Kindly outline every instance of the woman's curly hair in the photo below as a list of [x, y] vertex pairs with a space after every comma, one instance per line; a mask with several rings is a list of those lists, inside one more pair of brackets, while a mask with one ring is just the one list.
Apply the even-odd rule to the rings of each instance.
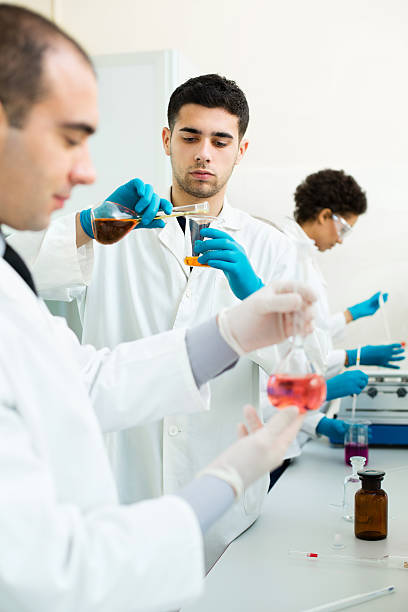
[[297, 187], [294, 196], [296, 204], [294, 215], [296, 221], [301, 224], [309, 220], [315, 219], [320, 211], [325, 208], [329, 208], [333, 213], [341, 216], [356, 215], [360, 215], [367, 211], [367, 201], [365, 193], [352, 176], [348, 175], [342, 170], [325, 169], [307, 176], [305, 180]]

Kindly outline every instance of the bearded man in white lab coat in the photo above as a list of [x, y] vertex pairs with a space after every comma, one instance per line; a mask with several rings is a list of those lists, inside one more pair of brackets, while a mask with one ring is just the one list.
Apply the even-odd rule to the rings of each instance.
[[[235, 83], [217, 75], [207, 75], [191, 79], [176, 89], [169, 102], [168, 114], [169, 126], [163, 129], [164, 151], [171, 157], [173, 179], [168, 202], [159, 199], [151, 187], [137, 179], [118, 188], [107, 199], [142, 212], [149, 202], [151, 215], [145, 214], [146, 222], [152, 222], [155, 205], [170, 213], [172, 206], [208, 201], [211, 215], [217, 218], [204, 233], [222, 253], [217, 259], [223, 262], [208, 261], [214, 268], [196, 267], [192, 269], [184, 263], [186, 244], [185, 227], [176, 218], [168, 219], [164, 228], [133, 231], [124, 239], [108, 248], [88, 239], [93, 236], [89, 210], [57, 220], [45, 235], [12, 239], [30, 262], [36, 282], [44, 296], [54, 299], [71, 299], [79, 295], [83, 326], [83, 341], [99, 348], [116, 346], [119, 342], [148, 336], [171, 329], [184, 328], [203, 322], [221, 309], [232, 305], [270, 281], [294, 277], [295, 249], [283, 234], [230, 205], [225, 195], [229, 177], [247, 150], [248, 142], [244, 137], [249, 118], [248, 106], [245, 96]], [[272, 349], [242, 360], [235, 368], [211, 383], [211, 409], [208, 414], [171, 416], [153, 424], [109, 435], [108, 446], [121, 498], [126, 503], [175, 491], [201, 469], [215, 453], [233, 440], [233, 425], [237, 419], [237, 406], [247, 401], [259, 406], [259, 361], [270, 372], [279, 360], [278, 350]], [[243, 497], [206, 536], [207, 567], [211, 566], [229, 543], [257, 519], [270, 482], [266, 476], [246, 491]], [[309, 415], [303, 426], [308, 434], [313, 435], [322, 414]]]
[[[175, 331], [98, 351], [90, 346], [81, 346], [63, 320], [52, 317], [36, 294], [36, 287], [24, 261], [5, 241], [0, 230], [0, 516], [0, 609], [9, 612], [79, 612], [158, 612], [177, 608], [201, 592], [203, 581], [202, 534], [252, 482], [280, 462], [286, 447], [302, 422], [291, 407], [263, 428], [253, 408], [246, 409], [249, 430], [240, 426], [241, 439], [216, 458], [195, 480], [171, 497], [123, 506], [119, 504], [101, 432], [129, 427], [173, 413], [205, 410], [207, 373], [212, 369], [214, 375], [233, 365], [240, 354], [280, 341], [293, 332], [293, 312], [304, 311], [304, 332], [310, 325], [310, 306], [314, 296], [304, 288], [294, 294], [293, 287], [267, 287], [233, 308], [225, 310], [202, 327]], [[19, 230], [42, 230], [48, 225], [52, 211], [61, 207], [75, 185], [91, 183], [95, 177], [88, 150], [88, 138], [98, 126], [97, 87], [92, 62], [80, 46], [50, 21], [24, 8], [0, 3], [0, 222]], [[158, 370], [164, 386], [156, 385]], [[202, 360], [203, 349], [210, 361]]]

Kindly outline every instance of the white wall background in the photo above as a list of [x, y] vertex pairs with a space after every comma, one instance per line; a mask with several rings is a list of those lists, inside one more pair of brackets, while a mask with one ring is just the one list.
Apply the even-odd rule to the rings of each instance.
[[[325, 167], [342, 168], [353, 174], [367, 192], [370, 212], [359, 221], [354, 233], [343, 246], [321, 256], [321, 262], [330, 284], [330, 297], [334, 309], [345, 307], [381, 288], [392, 293], [388, 307], [393, 338], [408, 339], [408, 156], [408, 2], [404, 0], [261, 0], [208, 0], [204, 3], [193, 0], [115, 0], [37, 0], [25, 3], [53, 17], [93, 54], [176, 48], [191, 60], [200, 73], [218, 72], [236, 80], [248, 96], [251, 113], [248, 154], [233, 178], [230, 191], [235, 205], [270, 218], [292, 209], [292, 194], [297, 184], [306, 174]], [[385, 340], [380, 318], [376, 317], [349, 326], [347, 343]]]

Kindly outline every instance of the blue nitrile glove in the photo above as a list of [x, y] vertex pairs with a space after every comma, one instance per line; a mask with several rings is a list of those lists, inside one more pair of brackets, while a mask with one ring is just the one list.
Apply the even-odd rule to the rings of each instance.
[[[393, 343], [395, 344], [383, 345], [368, 345], [361, 348], [360, 359], [360, 363], [363, 365], [376, 365], [392, 369], [399, 369], [400, 365], [394, 365], [389, 362], [401, 361], [405, 359], [405, 350], [400, 343]], [[357, 349], [347, 350], [348, 360], [348, 366], [352, 366], [356, 364], [357, 354]]]
[[344, 437], [349, 428], [349, 424], [342, 420], [323, 417], [319, 422], [316, 428], [316, 433], [327, 436], [333, 444], [344, 444]]
[[[120, 204], [142, 215], [141, 221], [135, 228], [162, 228], [165, 224], [163, 220], [153, 220], [159, 210], [163, 210], [166, 214], [170, 214], [173, 208], [171, 203], [167, 200], [159, 197], [154, 191], [152, 185], [146, 184], [141, 180], [136, 178], [119, 187], [104, 200]], [[80, 222], [83, 229], [88, 236], [94, 238], [91, 222], [91, 208], [80, 212]]]
[[361, 392], [368, 383], [368, 376], [360, 370], [355, 370], [343, 373], [326, 380], [327, 389], [326, 400], [327, 401], [338, 398], [361, 393]]
[[[373, 315], [378, 309], [380, 305], [379, 303], [379, 299], [381, 292], [379, 291], [372, 296], [368, 299], [362, 302], [348, 308], [349, 311], [354, 321], [362, 317], [369, 316]], [[385, 303], [388, 298], [388, 293], [383, 293], [382, 296]]]
[[196, 240], [195, 247], [196, 252], [204, 253], [198, 259], [199, 263], [205, 264], [223, 271], [229, 283], [231, 289], [237, 298], [242, 300], [264, 286], [261, 279], [256, 275], [249, 261], [244, 248], [238, 243], [227, 233], [213, 228], [206, 228], [199, 231], [202, 237], [210, 238], [210, 240]]

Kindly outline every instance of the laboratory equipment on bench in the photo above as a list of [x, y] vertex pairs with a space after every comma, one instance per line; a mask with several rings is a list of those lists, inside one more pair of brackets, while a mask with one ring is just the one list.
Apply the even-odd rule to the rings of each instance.
[[349, 422], [349, 427], [345, 434], [344, 439], [345, 462], [349, 465], [351, 465], [351, 456], [357, 456], [364, 457], [368, 465], [368, 437], [370, 421], [354, 420]]
[[358, 474], [361, 480], [361, 489], [355, 494], [355, 507], [354, 528], [355, 536], [360, 539], [371, 541], [386, 539], [388, 530], [388, 498], [387, 494], [381, 487], [381, 482], [385, 476], [385, 472], [376, 470], [359, 470]]
[[201, 254], [195, 250], [195, 244], [196, 240], [206, 240], [200, 234], [201, 230], [210, 226], [211, 222], [216, 220], [216, 217], [212, 217], [207, 215], [190, 215], [189, 222], [190, 240], [187, 240], [187, 251], [184, 261], [185, 264], [192, 267], [202, 267], [211, 268], [206, 264], [202, 264], [198, 262], [198, 259]]
[[[367, 419], [371, 422], [370, 429], [370, 446], [377, 445], [399, 445], [408, 446], [408, 371], [400, 371], [391, 373], [380, 370], [371, 370], [369, 374], [368, 384], [358, 397], [355, 413], [358, 419]], [[352, 396], [342, 398], [338, 418], [346, 421], [350, 420], [352, 409]]]
[[[91, 220], [93, 232], [96, 240], [103, 244], [112, 244], [118, 241], [124, 237], [141, 222], [142, 215], [131, 209], [119, 204], [105, 200], [104, 202], [91, 211]], [[198, 204], [174, 207], [171, 214], [167, 215], [162, 211], [158, 212], [154, 219], [166, 219], [170, 217], [186, 216], [200, 212], [204, 213], [209, 210], [208, 202], [196, 203]]]
[[352, 474], [345, 477], [344, 481], [343, 502], [343, 519], [347, 521], [354, 521], [354, 513], [355, 495], [361, 486], [361, 482], [357, 472], [363, 469], [366, 461], [365, 457], [359, 456], [351, 456], [350, 460], [352, 468]]

